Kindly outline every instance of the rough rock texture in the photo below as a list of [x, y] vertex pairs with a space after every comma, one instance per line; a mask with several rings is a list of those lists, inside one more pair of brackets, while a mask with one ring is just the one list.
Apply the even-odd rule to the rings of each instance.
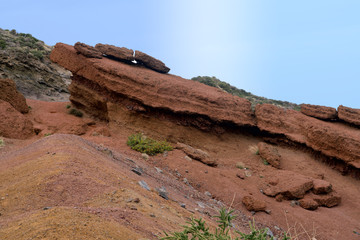
[[309, 116], [325, 120], [333, 120], [337, 118], [337, 112], [335, 108], [323, 106], [307, 104], [301, 104], [301, 113], [302, 113]]
[[118, 47], [111, 45], [106, 44], [102, 44], [98, 43], [100, 44], [96, 44], [95, 48], [101, 52], [101, 53], [116, 59], [119, 60], [123, 61], [130, 62], [134, 60], [133, 53], [135, 52], [131, 49], [128, 49], [124, 47]]
[[339, 159], [356, 168], [360, 168], [360, 130], [355, 128], [350, 127], [343, 124], [338, 124], [322, 121], [305, 115], [297, 111], [291, 110], [287, 110], [268, 104], [256, 105], [255, 113], [257, 121], [257, 126], [262, 130], [268, 131], [268, 132], [282, 135], [294, 142], [304, 144], [316, 151], [323, 153], [325, 155]]
[[[221, 90], [175, 76], [166, 74], [160, 74], [149, 69], [136, 67], [106, 58], [98, 59], [85, 57], [76, 53], [74, 47], [59, 42], [52, 52], [50, 57], [55, 62], [70, 70], [74, 74], [70, 89], [72, 103], [79, 108], [94, 116], [100, 116], [104, 119], [111, 121], [116, 116], [116, 112], [123, 111], [151, 116], [155, 114], [159, 118], [167, 118], [181, 125], [192, 126], [205, 130], [212, 130], [221, 123], [232, 124], [240, 126], [254, 126], [255, 122], [249, 101], [223, 92]], [[112, 110], [109, 116], [109, 109]]]
[[273, 146], [264, 142], [260, 142], [258, 145], [259, 153], [260, 156], [264, 159], [272, 166], [279, 169], [280, 168], [280, 164], [281, 156], [278, 152], [278, 150]]
[[338, 115], [339, 119], [352, 124], [360, 126], [360, 109], [356, 109], [347, 107], [340, 105], [338, 108]]
[[331, 192], [331, 193], [324, 195], [314, 195], [313, 198], [319, 205], [319, 206], [330, 207], [328, 208], [333, 207], [339, 205], [341, 202], [341, 197], [338, 193], [334, 192]]
[[242, 200], [242, 202], [248, 211], [256, 211], [254, 212], [261, 211], [265, 211], [266, 207], [266, 205], [265, 201], [257, 199], [252, 196], [244, 196]]
[[328, 193], [332, 191], [332, 187], [331, 183], [328, 182], [324, 180], [318, 179], [314, 179], [313, 183], [314, 185], [313, 190], [312, 188], [313, 193], [318, 194], [324, 194]]
[[11, 104], [0, 99], [0, 136], [8, 138], [21, 139], [25, 139], [33, 135], [34, 135], [33, 125], [31, 121], [25, 116], [15, 109]]
[[163, 62], [147, 54], [140, 51], [135, 51], [135, 60], [141, 63], [145, 66], [158, 72], [163, 73], [168, 73], [170, 70]]
[[277, 174], [275, 179], [269, 179], [267, 186], [263, 191], [265, 195], [274, 197], [280, 193], [284, 198], [289, 199], [298, 199], [303, 198], [306, 192], [310, 190], [313, 186], [313, 180], [306, 176], [301, 175], [291, 171], [279, 170]]
[[208, 153], [200, 149], [196, 149], [192, 147], [182, 143], [177, 143], [176, 148], [181, 150], [186, 154], [193, 159], [197, 160], [207, 165], [212, 166], [216, 166], [217, 164], [216, 160], [210, 157]]
[[0, 79], [0, 99], [1, 99], [9, 103], [17, 110], [22, 113], [28, 113], [29, 109], [26, 103], [26, 100], [24, 96], [16, 90], [16, 86], [14, 81], [10, 79]]
[[300, 200], [299, 201], [299, 205], [303, 208], [309, 210], [316, 210], [319, 206], [319, 204], [313, 199], [309, 197], [306, 197]]
[[101, 52], [97, 49], [93, 47], [83, 43], [79, 42], [77, 42], [74, 46], [77, 52], [87, 57], [92, 58], [97, 58], [101, 59], [102, 57], [102, 52]]

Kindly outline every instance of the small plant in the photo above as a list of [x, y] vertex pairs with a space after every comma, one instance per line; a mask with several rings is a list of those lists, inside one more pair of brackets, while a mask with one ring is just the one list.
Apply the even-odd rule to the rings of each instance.
[[5, 142], [3, 138], [0, 138], [0, 148], [5, 146]]
[[50, 136], [53, 134], [51, 133], [45, 133], [44, 135], [45, 137]]
[[71, 108], [71, 105], [66, 105], [66, 108], [69, 109]]
[[172, 147], [168, 142], [164, 141], [157, 141], [153, 139], [147, 137], [140, 133], [136, 134], [134, 134], [128, 137], [127, 145], [131, 147], [131, 149], [138, 151], [142, 153], [145, 153], [149, 155], [155, 155], [159, 153], [162, 153], [166, 151], [170, 151], [174, 149]]
[[7, 44], [6, 44], [5, 40], [1, 39], [0, 40], [0, 49], [5, 49]]
[[265, 165], [269, 165], [269, 163], [266, 159], [262, 159], [263, 161], [264, 166]]
[[79, 118], [83, 117], [83, 114], [80, 110], [73, 108], [71, 109], [70, 109], [68, 113], [77, 117], [81, 117]]

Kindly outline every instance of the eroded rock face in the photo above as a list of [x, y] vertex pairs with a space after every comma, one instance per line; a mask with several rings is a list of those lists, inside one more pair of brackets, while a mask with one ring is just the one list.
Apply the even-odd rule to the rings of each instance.
[[302, 113], [309, 116], [325, 120], [333, 120], [337, 118], [337, 112], [335, 108], [323, 106], [307, 104], [302, 104], [301, 107], [301, 113]]
[[264, 142], [260, 142], [258, 145], [259, 153], [260, 156], [264, 159], [272, 166], [279, 169], [280, 168], [280, 164], [281, 156], [278, 152], [278, 150], [273, 146]]
[[[58, 42], [50, 56], [53, 61], [70, 70], [73, 74], [73, 79], [70, 88], [72, 104], [94, 116], [101, 116], [104, 120], [112, 121], [112, 117], [116, 115], [116, 111], [124, 110], [136, 114], [155, 115], [162, 118], [172, 119], [181, 125], [192, 126], [205, 130], [211, 130], [221, 122], [229, 123], [240, 126], [254, 126], [255, 122], [249, 101], [223, 92], [215, 88], [168, 74], [161, 74], [146, 68], [142, 68], [105, 58], [100, 59], [90, 58], [77, 54], [74, 47]], [[109, 108], [111, 108], [111, 114], [109, 114]]]
[[134, 51], [132, 49], [128, 49], [124, 47], [118, 47], [111, 45], [106, 44], [102, 44], [98, 43], [100, 44], [96, 44], [95, 48], [103, 54], [114, 58], [123, 61], [130, 62], [134, 60], [134, 56], [133, 55]]
[[76, 51], [85, 56], [91, 58], [97, 58], [101, 59], [102, 57], [102, 52], [101, 52], [97, 49], [93, 47], [83, 43], [77, 42], [74, 46], [74, 47], [76, 50]]
[[28, 113], [29, 109], [26, 103], [26, 99], [25, 98], [21, 93], [16, 90], [16, 86], [14, 81], [10, 79], [0, 79], [0, 99], [5, 101], [9, 103], [17, 110], [22, 113]]
[[344, 121], [355, 125], [360, 126], [360, 109], [356, 109], [347, 107], [340, 105], [338, 108], [338, 113], [339, 119], [343, 120]]
[[242, 200], [242, 202], [248, 211], [256, 211], [254, 212], [261, 211], [265, 211], [266, 207], [266, 205], [265, 201], [258, 199], [257, 199], [252, 196], [244, 196]]
[[338, 193], [334, 192], [331, 192], [331, 193], [324, 195], [314, 195], [313, 198], [319, 205], [319, 206], [330, 207], [328, 208], [333, 207], [339, 205], [341, 202], [341, 197]]
[[318, 179], [316, 179], [312, 182], [314, 183], [313, 192], [313, 193], [318, 194], [326, 194], [332, 191], [332, 187], [331, 183], [328, 182], [324, 180]]
[[8, 138], [21, 139], [25, 139], [33, 135], [34, 135], [34, 131], [32, 122], [24, 115], [15, 109], [11, 104], [0, 99], [0, 136]]
[[135, 60], [141, 63], [145, 66], [158, 72], [163, 73], [168, 73], [170, 70], [163, 62], [147, 54], [140, 51], [135, 51]]

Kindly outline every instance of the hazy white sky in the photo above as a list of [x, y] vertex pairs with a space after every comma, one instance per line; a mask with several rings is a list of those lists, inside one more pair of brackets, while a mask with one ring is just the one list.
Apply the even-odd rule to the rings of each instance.
[[13, 0], [1, 2], [2, 12], [0, 16], [0, 29], [15, 29], [19, 32], [29, 33], [51, 45], [60, 42], [71, 44], [79, 41], [92, 45], [101, 42], [143, 51], [165, 62], [171, 69], [170, 73], [189, 78], [200, 75], [216, 76], [220, 79], [245, 90], [264, 97], [300, 103], [309, 103], [336, 107], [340, 104], [360, 109], [359, 81], [360, 73], [360, 1], [333, 0], [301, 1], [275, 0], [247, 0], [141, 0], [133, 1], [127, 0], [47, 1], [39, 0], [35, 1]]

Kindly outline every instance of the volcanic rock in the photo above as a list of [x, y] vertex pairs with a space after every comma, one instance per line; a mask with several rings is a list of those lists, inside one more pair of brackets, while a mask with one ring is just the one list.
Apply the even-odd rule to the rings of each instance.
[[26, 103], [26, 99], [25, 98], [21, 93], [16, 90], [16, 86], [14, 81], [10, 79], [0, 79], [0, 99], [5, 101], [9, 103], [17, 110], [22, 113], [28, 113], [29, 109]]
[[259, 153], [260, 156], [264, 159], [272, 166], [279, 169], [280, 167], [280, 162], [281, 156], [278, 152], [277, 148], [269, 144], [262, 142], [261, 141], [258, 145]]
[[352, 124], [360, 126], [360, 109], [356, 109], [347, 107], [340, 105], [338, 108], [338, 113], [339, 119]]
[[318, 179], [314, 179], [313, 184], [314, 184], [313, 189], [312, 188], [313, 193], [318, 194], [324, 194], [328, 193], [332, 191], [332, 187], [331, 183], [327, 182], [328, 181]]
[[140, 63], [149, 68], [161, 73], [168, 73], [170, 70], [163, 62], [147, 54], [140, 51], [135, 51], [135, 60]]
[[309, 210], [315, 210], [317, 209], [319, 205], [316, 201], [309, 197], [306, 197], [300, 200], [299, 201], [299, 205], [303, 208]]
[[266, 205], [265, 201], [257, 199], [252, 196], [244, 196], [242, 200], [242, 202], [248, 211], [256, 211], [254, 212], [261, 211], [265, 211], [266, 207]]
[[320, 206], [330, 207], [328, 208], [333, 207], [339, 205], [341, 202], [341, 197], [338, 193], [334, 192], [331, 192], [331, 193], [324, 195], [314, 195], [313, 198]]
[[192, 147], [182, 143], [177, 143], [177, 144], [176, 148], [182, 150], [182, 151], [193, 159], [197, 160], [207, 165], [212, 166], [216, 166], [217, 164], [216, 160], [210, 157], [208, 153], [200, 149], [196, 149]]
[[306, 115], [324, 120], [332, 120], [337, 118], [337, 112], [335, 108], [323, 106], [306, 104], [301, 104], [301, 113], [302, 113]]
[[101, 59], [102, 57], [102, 52], [101, 52], [97, 49], [93, 47], [83, 43], [79, 42], [77, 42], [74, 46], [77, 52], [85, 56], [86, 57], [93, 58], [97, 58]]
[[106, 44], [102, 44], [98, 43], [100, 44], [96, 44], [95, 48], [103, 54], [107, 55], [106, 56], [114, 58], [121, 61], [130, 62], [134, 60], [134, 55], [133, 57], [134, 52], [132, 49], [128, 49], [124, 47], [118, 47], [111, 45]]
[[13, 107], [10, 103], [0, 100], [0, 136], [9, 138], [20, 139], [25, 139], [33, 135], [34, 131], [32, 122], [26, 116], [22, 114]]

